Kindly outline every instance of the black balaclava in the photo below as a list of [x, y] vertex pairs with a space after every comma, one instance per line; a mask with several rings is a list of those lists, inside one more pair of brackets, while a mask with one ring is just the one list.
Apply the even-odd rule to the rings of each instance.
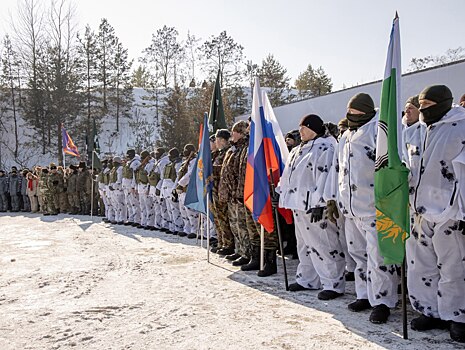
[[445, 115], [448, 113], [452, 106], [453, 99], [451, 90], [445, 85], [433, 85], [425, 88], [419, 95], [419, 100], [426, 99], [437, 103], [435, 105], [425, 108], [420, 108], [419, 110], [421, 114], [420, 118], [425, 124], [430, 125], [438, 121]]
[[177, 148], [174, 148], [170, 149], [168, 153], [169, 155], [169, 160], [172, 162], [176, 160], [179, 156], [179, 152]]
[[155, 152], [155, 156], [156, 160], [158, 160], [162, 157], [165, 152], [165, 149], [163, 147], [160, 147], [156, 148]]
[[186, 144], [184, 147], [183, 152], [183, 156], [186, 157], [190, 156], [193, 151], [195, 154], [195, 146], [192, 144]]
[[377, 114], [374, 108], [374, 103], [371, 97], [367, 94], [363, 93], [359, 93], [351, 98], [349, 102], [348, 107], [365, 113], [363, 114], [355, 114], [347, 113], [346, 117], [348, 121], [349, 130], [355, 130], [367, 123]]
[[126, 157], [131, 160], [134, 158], [136, 153], [134, 149], [128, 149], [126, 153]]

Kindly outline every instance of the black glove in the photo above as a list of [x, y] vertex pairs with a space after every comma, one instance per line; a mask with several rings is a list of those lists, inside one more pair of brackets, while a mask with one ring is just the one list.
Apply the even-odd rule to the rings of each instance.
[[56, 180], [52, 182], [54, 186], [55, 185], [58, 185], [59, 181], [58, 183], [58, 180]]
[[161, 194], [159, 189], [156, 189], [155, 192], [156, 196], [160, 196], [160, 194]]
[[172, 194], [172, 198], [173, 202], [178, 202], [178, 194], [175, 189], [174, 191], [173, 189]]
[[323, 217], [324, 207], [320, 207], [316, 208], [312, 208], [306, 212], [311, 214], [310, 220], [313, 224], [314, 223], [321, 221]]
[[63, 192], [67, 192], [67, 188], [63, 188]]
[[273, 208], [277, 209], [279, 204], [279, 199], [280, 197], [278, 193], [273, 193], [275, 194], [271, 194], [271, 204]]
[[114, 188], [111, 186], [108, 187], [110, 191], [114, 191]]
[[458, 229], [462, 231], [465, 236], [465, 221], [460, 220], [459, 222]]

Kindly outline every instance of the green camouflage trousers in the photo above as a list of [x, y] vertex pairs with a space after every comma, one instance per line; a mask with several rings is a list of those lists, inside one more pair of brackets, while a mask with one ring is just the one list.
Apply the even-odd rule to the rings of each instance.
[[70, 208], [70, 210], [79, 210], [80, 208], [79, 194], [76, 192], [72, 193], [68, 193], [67, 195], [68, 197], [68, 201]]
[[44, 204], [44, 205], [43, 213], [47, 213], [50, 214], [55, 215], [58, 213], [57, 209], [55, 205], [55, 198], [57, 196], [53, 193], [45, 192], [43, 196]]
[[230, 248], [234, 248], [234, 237], [230, 226], [230, 222], [228, 214], [228, 204], [221, 205], [217, 201], [214, 206], [214, 216], [217, 234], [217, 238], [219, 242], [218, 247]]
[[[260, 246], [260, 239], [261, 225], [253, 220], [252, 214], [246, 207], [246, 214], [244, 215], [246, 219], [247, 227], [248, 232], [251, 245], [256, 246]], [[275, 229], [272, 233], [268, 233], [265, 229], [264, 234], [264, 249], [278, 249], [278, 237], [276, 229], [276, 224]]]
[[242, 204], [228, 202], [228, 212], [230, 223], [231, 230], [234, 236], [235, 248], [237, 253], [244, 257], [249, 256], [248, 232], [246, 227], [246, 223], [244, 219], [244, 216], [241, 210]]

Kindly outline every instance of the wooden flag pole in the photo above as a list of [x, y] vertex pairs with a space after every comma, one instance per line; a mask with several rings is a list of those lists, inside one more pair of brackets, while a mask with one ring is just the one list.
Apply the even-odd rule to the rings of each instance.
[[[280, 254], [282, 258], [284, 274], [286, 291], [289, 291], [289, 286], [287, 272], [285, 255], [284, 254], [283, 244], [282, 240], [281, 229], [279, 223], [279, 214], [277, 209], [273, 205], [272, 208], [273, 212], [274, 210], [275, 219], [275, 223], [276, 229], [278, 236], [278, 240], [280, 252]], [[271, 197], [273, 199], [275, 199], [276, 194], [275, 192], [275, 188], [273, 180], [272, 169], [269, 169], [270, 175]]]

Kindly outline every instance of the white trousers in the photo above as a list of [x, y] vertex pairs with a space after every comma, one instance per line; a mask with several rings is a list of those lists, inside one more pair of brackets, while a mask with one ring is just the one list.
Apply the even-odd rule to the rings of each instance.
[[454, 220], [436, 223], [427, 221], [418, 215], [415, 218], [410, 237], [406, 240], [407, 266], [407, 277], [409, 297], [413, 308], [424, 315], [462, 323], [465, 323], [465, 236], [463, 232], [458, 230], [459, 222]]
[[298, 264], [296, 282], [305, 287], [315, 289], [321, 287], [325, 290], [331, 290], [340, 293], [344, 293], [345, 289], [345, 280], [344, 276], [345, 266], [345, 254], [338, 238], [337, 229], [336, 225], [327, 220], [325, 212], [323, 219], [315, 223], [310, 222], [310, 214], [306, 214], [304, 211], [294, 210], [294, 214], [299, 262]]
[[355, 286], [357, 299], [368, 299], [372, 306], [384, 304], [390, 308], [395, 307], [398, 299], [397, 291], [398, 279], [396, 265], [385, 265], [378, 249], [378, 239], [375, 216], [371, 217], [357, 218], [346, 218], [345, 223], [345, 233], [349, 252], [356, 264], [355, 277]]

